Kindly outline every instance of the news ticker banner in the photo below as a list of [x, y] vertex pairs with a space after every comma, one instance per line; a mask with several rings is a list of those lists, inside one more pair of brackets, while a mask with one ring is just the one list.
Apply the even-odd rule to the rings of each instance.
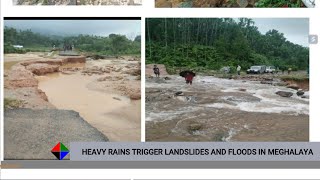
[[219, 142], [138, 142], [134, 143], [129, 142], [125, 143], [115, 142], [70, 142], [70, 160], [73, 161], [320, 161], [320, 143], [300, 142]]

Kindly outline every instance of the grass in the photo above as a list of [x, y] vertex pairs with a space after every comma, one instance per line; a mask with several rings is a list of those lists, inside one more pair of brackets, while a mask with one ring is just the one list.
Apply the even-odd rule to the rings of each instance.
[[24, 101], [15, 99], [8, 98], [4, 98], [4, 109], [11, 109], [23, 107]]

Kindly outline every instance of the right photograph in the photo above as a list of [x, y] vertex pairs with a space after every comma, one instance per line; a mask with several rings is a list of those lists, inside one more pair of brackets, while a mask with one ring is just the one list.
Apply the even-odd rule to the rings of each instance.
[[160, 8], [209, 8], [213, 7], [232, 8], [251, 8], [255, 7], [256, 8], [303, 8], [307, 7], [310, 8], [314, 8], [315, 6], [315, 0], [155, 0], [155, 7]]
[[146, 18], [146, 46], [145, 50], [146, 60], [145, 100], [146, 104], [146, 141], [165, 142], [207, 141], [222, 142], [236, 142], [251, 141], [255, 142], [278, 141], [309, 141], [309, 18]]

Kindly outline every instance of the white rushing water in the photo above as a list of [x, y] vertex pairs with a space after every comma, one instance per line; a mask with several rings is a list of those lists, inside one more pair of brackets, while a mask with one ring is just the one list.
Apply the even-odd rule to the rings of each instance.
[[[168, 77], [173, 78], [165, 83], [146, 82], [146, 88], [151, 88], [168, 89], [176, 91], [204, 91], [207, 93], [222, 92], [226, 92], [226, 96], [220, 96], [217, 98], [225, 101], [217, 103], [212, 103], [203, 105], [201, 106], [208, 107], [241, 110], [241, 111], [250, 112], [275, 113], [283, 113], [291, 115], [298, 115], [300, 114], [309, 115], [309, 99], [304, 99], [296, 95], [297, 91], [289, 88], [265, 84], [261, 84], [260, 81], [248, 81], [216, 78], [211, 76], [196, 76], [192, 86], [185, 84], [184, 78], [177, 76], [170, 76]], [[159, 117], [167, 117], [178, 116], [186, 111], [186, 109], [177, 109], [171, 112], [151, 113], [147, 113], [146, 121], [150, 120], [159, 119]], [[282, 97], [276, 94], [277, 91], [282, 91], [291, 92], [295, 95], [289, 98]], [[246, 101], [246, 94], [260, 99], [260, 101]], [[193, 109], [187, 109], [188, 112], [197, 110], [197, 105], [192, 105]], [[222, 103], [231, 98], [236, 99], [230, 103]], [[237, 93], [236, 97], [230, 97], [229, 93]], [[239, 89], [243, 89], [246, 91], [239, 91]]]

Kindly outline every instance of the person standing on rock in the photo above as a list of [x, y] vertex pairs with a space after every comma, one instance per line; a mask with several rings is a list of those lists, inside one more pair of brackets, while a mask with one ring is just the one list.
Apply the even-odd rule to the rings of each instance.
[[237, 72], [238, 76], [240, 76], [241, 66], [239, 64], [237, 67]]
[[155, 75], [157, 76], [155, 77], [159, 77], [160, 75], [160, 71], [158, 67], [156, 66], [158, 65], [154, 65], [154, 66], [153, 70]]

